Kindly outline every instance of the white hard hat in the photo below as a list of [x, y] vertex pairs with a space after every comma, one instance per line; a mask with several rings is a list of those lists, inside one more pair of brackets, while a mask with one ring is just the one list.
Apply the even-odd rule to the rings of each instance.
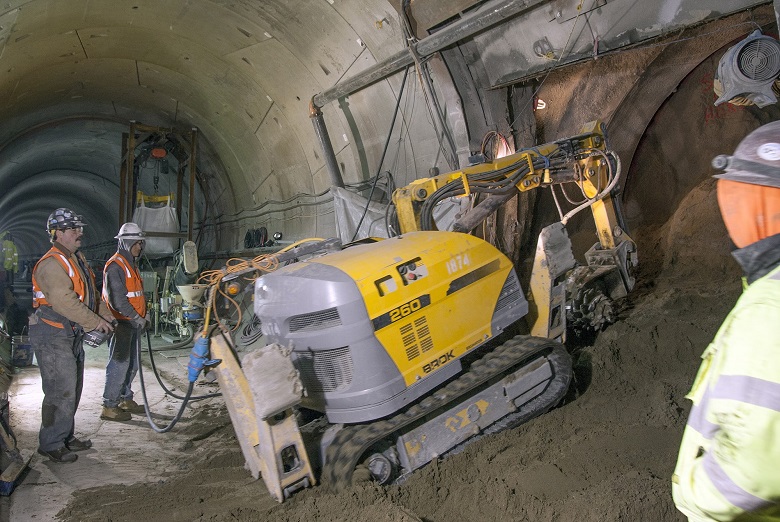
[[132, 222], [129, 222], [122, 225], [117, 236], [114, 238], [121, 240], [132, 240], [141, 241], [146, 240], [146, 235], [142, 230], [137, 224]]

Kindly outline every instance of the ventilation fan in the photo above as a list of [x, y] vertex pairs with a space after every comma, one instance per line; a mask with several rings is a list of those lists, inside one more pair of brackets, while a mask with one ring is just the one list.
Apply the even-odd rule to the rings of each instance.
[[716, 106], [737, 96], [742, 96], [749, 99], [760, 108], [778, 101], [772, 90], [773, 81], [780, 75], [780, 42], [771, 37], [762, 35], [760, 31], [756, 30], [744, 40], [733, 46], [727, 51], [721, 59], [718, 66], [718, 78], [722, 85], [723, 93], [715, 102]]

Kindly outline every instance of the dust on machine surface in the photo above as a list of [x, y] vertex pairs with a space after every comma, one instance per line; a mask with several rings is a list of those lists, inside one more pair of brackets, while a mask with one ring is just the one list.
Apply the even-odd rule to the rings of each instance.
[[[396, 238], [370, 238], [345, 245], [334, 239], [299, 242], [262, 261], [224, 267], [211, 278], [208, 303], [215, 311], [231, 300], [221, 296], [252, 292], [255, 317], [261, 322], [265, 346], [250, 351], [239, 362], [232, 334], [220, 323], [200, 359], [213, 365], [249, 470], [257, 478], [261, 475], [273, 498], [281, 502], [296, 490], [322, 482], [336, 488], [367, 477], [384, 484], [398, 481], [435, 458], [457, 450], [480, 436], [517, 426], [555, 407], [566, 393], [571, 377], [571, 359], [564, 344], [568, 330], [596, 329], [613, 320], [612, 304], [633, 289], [636, 249], [611, 198], [620, 174], [620, 161], [608, 147], [602, 124], [592, 121], [577, 135], [458, 171], [416, 181], [394, 193]], [[540, 231], [527, 298], [512, 262], [493, 245], [468, 233], [517, 193], [557, 184], [577, 185], [585, 202]], [[599, 240], [584, 256], [588, 264], [577, 264], [564, 225], [575, 212], [591, 209]], [[461, 196], [472, 197], [471, 209], [457, 219], [451, 231], [437, 231], [432, 209], [441, 200]], [[255, 274], [259, 275], [250, 286], [242, 281]]]

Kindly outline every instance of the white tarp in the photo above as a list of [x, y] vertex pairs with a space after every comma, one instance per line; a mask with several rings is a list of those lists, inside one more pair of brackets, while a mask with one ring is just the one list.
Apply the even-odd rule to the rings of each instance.
[[[376, 237], [387, 238], [388, 236], [385, 220], [387, 205], [371, 201], [366, 212], [367, 199], [346, 189], [338, 187], [332, 187], [337, 233], [343, 244], [351, 242], [354, 235], [356, 240], [368, 237]], [[442, 201], [434, 207], [433, 216], [438, 230], [451, 230], [455, 221], [463, 211], [468, 209], [469, 198], [449, 198]], [[360, 226], [359, 233], [355, 236], [355, 230], [365, 211], [365, 216]]]
[[[331, 187], [333, 198], [336, 222], [336, 229], [339, 237], [343, 243], [351, 242], [358, 224], [366, 208], [367, 199], [346, 189], [338, 187]], [[375, 202], [370, 202], [367, 210], [355, 239], [360, 239], [368, 237], [378, 237], [387, 238], [388, 236], [385, 224], [385, 216], [387, 205]]]

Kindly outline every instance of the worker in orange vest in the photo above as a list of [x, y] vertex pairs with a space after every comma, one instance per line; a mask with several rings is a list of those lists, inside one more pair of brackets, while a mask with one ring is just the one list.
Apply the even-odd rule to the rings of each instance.
[[103, 299], [118, 323], [115, 334], [109, 342], [109, 359], [106, 370], [106, 382], [104, 392], [101, 419], [113, 421], [126, 421], [131, 419], [131, 413], [143, 414], [146, 409], [133, 400], [132, 382], [138, 370], [138, 353], [143, 333], [148, 327], [147, 310], [142, 281], [137, 264], [145, 245], [146, 235], [136, 223], [129, 222], [122, 225], [116, 238], [118, 242], [117, 252], [107, 261], [104, 271]]
[[53, 246], [34, 266], [32, 277], [34, 314], [29, 319], [29, 335], [39, 366], [44, 395], [41, 412], [42, 422], [39, 434], [39, 453], [56, 462], [72, 462], [78, 459], [75, 451], [88, 449], [93, 445], [89, 439], [80, 440], [74, 436], [75, 415], [80, 399], [83, 385], [84, 363], [83, 337], [85, 332], [96, 331], [108, 334], [114, 330], [112, 324], [101, 315], [101, 302], [96, 288], [94, 274], [80, 250], [85, 223], [81, 216], [66, 208], [58, 208], [49, 216], [46, 228]]

